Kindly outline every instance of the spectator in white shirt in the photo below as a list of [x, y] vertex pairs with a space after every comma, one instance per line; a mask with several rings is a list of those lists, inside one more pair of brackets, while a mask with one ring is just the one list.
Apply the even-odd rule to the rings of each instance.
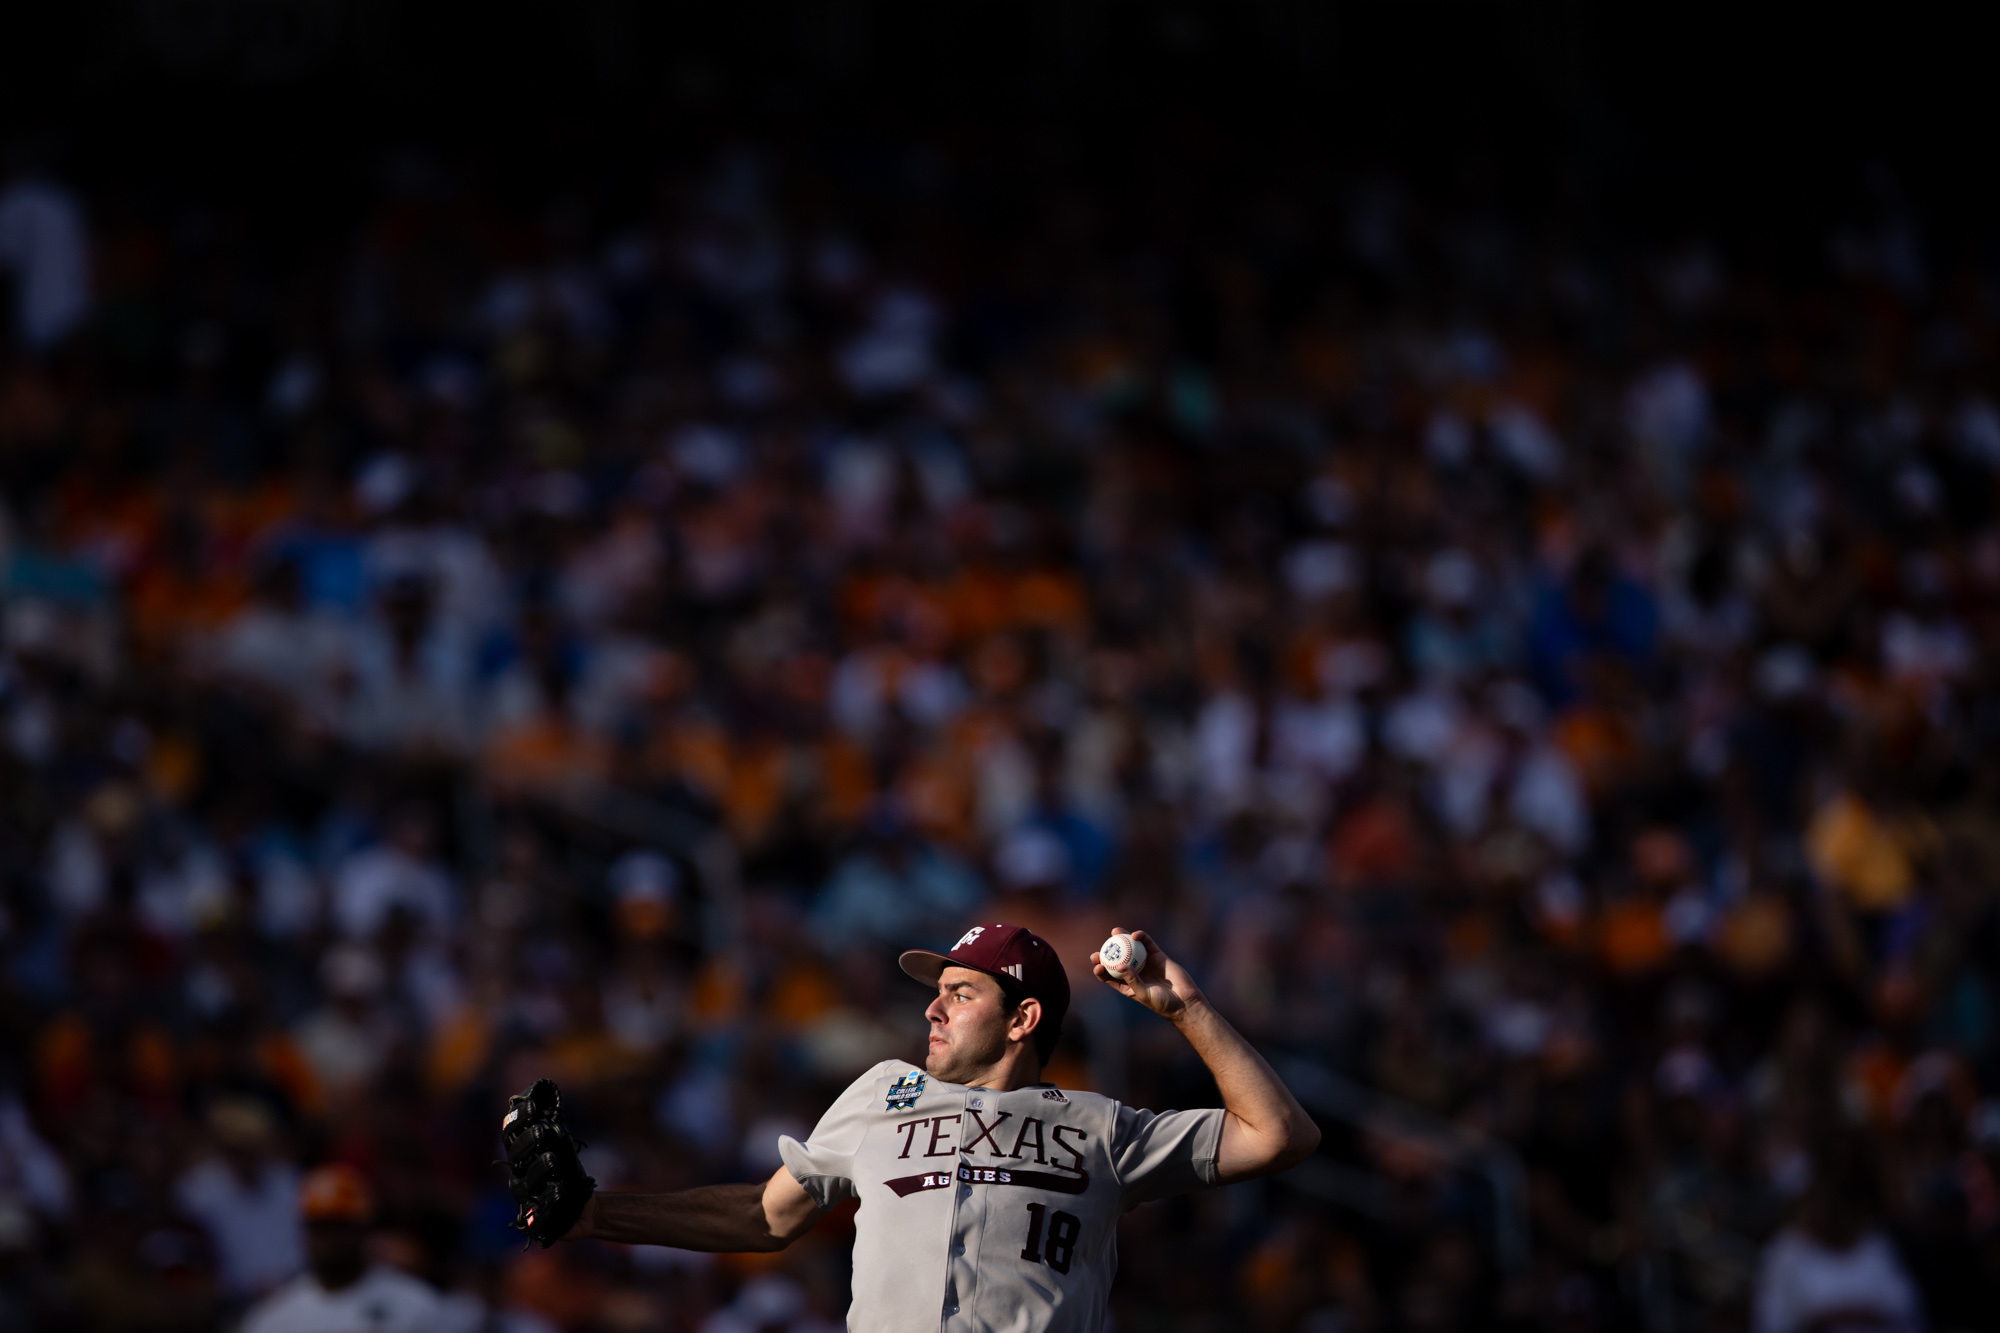
[[305, 1177], [299, 1196], [299, 1209], [305, 1225], [309, 1271], [277, 1290], [249, 1312], [241, 1333], [432, 1333], [444, 1323], [445, 1309], [437, 1293], [424, 1282], [401, 1272], [369, 1262], [366, 1244], [373, 1207], [371, 1193], [358, 1173], [342, 1164], [320, 1168]]
[[46, 1220], [65, 1220], [71, 1211], [71, 1191], [68, 1171], [62, 1158], [40, 1137], [21, 1098], [11, 1090], [0, 1092], [0, 1199], [15, 1201]]
[[469, 705], [471, 656], [461, 628], [441, 621], [434, 614], [435, 592], [423, 578], [407, 575], [393, 579], [379, 594], [379, 618], [355, 639], [353, 692], [346, 706], [344, 728], [348, 741], [365, 750], [389, 751], [416, 758], [446, 758], [463, 753], [473, 739]]
[[1794, 1223], [1778, 1232], [1766, 1248], [1757, 1275], [1754, 1308], [1754, 1333], [1917, 1333], [1926, 1326], [1914, 1283], [1888, 1237], [1870, 1224], [1861, 1201], [1866, 1185], [1863, 1170], [1842, 1155], [1830, 1154], [1831, 1160], [1820, 1163]]
[[294, 1032], [299, 1050], [325, 1095], [338, 1102], [362, 1093], [387, 1059], [398, 1038], [398, 1030], [381, 1003], [388, 980], [382, 961], [374, 952], [360, 945], [345, 945], [329, 950], [320, 966], [327, 1001], [302, 1020]]
[[254, 1099], [220, 1100], [211, 1107], [206, 1120], [216, 1153], [193, 1167], [176, 1183], [175, 1195], [180, 1210], [207, 1229], [217, 1252], [219, 1281], [225, 1296], [238, 1299], [255, 1298], [298, 1273], [304, 1264], [304, 1237], [298, 1218], [299, 1171], [277, 1155], [277, 1127], [269, 1108]]
[[437, 860], [435, 828], [424, 810], [412, 807], [396, 814], [385, 842], [359, 851], [343, 862], [333, 878], [331, 903], [333, 924], [342, 935], [354, 940], [373, 937], [399, 907], [413, 915], [427, 932], [447, 935], [456, 917], [453, 883]]
[[836, 1333], [837, 1325], [815, 1315], [809, 1307], [804, 1292], [789, 1278], [776, 1274], [765, 1274], [747, 1281], [731, 1305], [717, 1312], [702, 1324], [700, 1333]]
[[10, 277], [15, 290], [14, 328], [23, 345], [34, 350], [50, 347], [84, 320], [90, 304], [90, 261], [88, 236], [81, 206], [71, 191], [41, 176], [27, 173], [0, 190], [0, 272]]

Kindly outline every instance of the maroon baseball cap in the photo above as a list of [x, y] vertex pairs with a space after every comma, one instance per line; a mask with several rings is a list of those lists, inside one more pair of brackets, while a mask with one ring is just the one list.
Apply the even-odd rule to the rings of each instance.
[[1026, 927], [996, 923], [971, 927], [946, 954], [916, 949], [903, 952], [898, 959], [903, 970], [915, 979], [934, 986], [947, 966], [960, 966], [993, 975], [1015, 996], [1037, 998], [1044, 1010], [1043, 1022], [1054, 1032], [1059, 1032], [1071, 1000], [1068, 975], [1054, 948]]

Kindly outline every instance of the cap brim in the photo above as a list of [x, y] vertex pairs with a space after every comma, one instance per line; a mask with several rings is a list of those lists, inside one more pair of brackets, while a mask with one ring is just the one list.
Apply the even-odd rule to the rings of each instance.
[[914, 949], [905, 951], [899, 957], [899, 963], [903, 971], [914, 979], [935, 986], [946, 966], [958, 965], [946, 955], [926, 950]]
[[990, 976], [1000, 983], [1004, 994], [1018, 994], [1021, 983], [1017, 978], [928, 950], [908, 950], [899, 955], [899, 963], [906, 974], [927, 985], [935, 986], [941, 978], [942, 971], [949, 967], [956, 967]]

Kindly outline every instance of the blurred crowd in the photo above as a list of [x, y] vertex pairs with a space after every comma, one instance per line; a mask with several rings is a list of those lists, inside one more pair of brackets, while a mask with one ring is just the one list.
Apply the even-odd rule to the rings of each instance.
[[470, 164], [400, 153], [333, 218], [277, 221], [253, 204], [89, 186], [24, 169], [0, 189], [0, 571], [0, 1329], [225, 1330], [309, 1264], [301, 1175], [333, 1164], [366, 1198], [367, 1262], [428, 1285], [441, 1330], [802, 1332], [840, 1325], [851, 1220], [836, 1214], [785, 1256], [717, 1257], [589, 1245], [523, 1252], [494, 1156], [505, 1094], [556, 1077], [604, 1186], [661, 1190], [765, 1175], [844, 1081], [884, 1056], [920, 1057], [924, 997], [892, 960], [986, 919], [1027, 922], [1064, 950], [1080, 998], [1050, 1077], [1162, 1109], [1215, 1097], [1172, 1030], [1088, 980], [1087, 955], [1113, 924], [1147, 927], [1295, 1082], [1329, 1132], [1320, 1156], [1289, 1177], [1140, 1209], [1124, 1223], [1118, 1330], [1889, 1329], [2000, 1327], [2000, 748], [2000, 273], [1931, 245], [1886, 178], [1829, 231], [1766, 250], [1623, 232], [1575, 196], [1523, 206], [1491, 175], [1419, 190], [1173, 129], [1114, 163], [1035, 137], [720, 145], [525, 201]]

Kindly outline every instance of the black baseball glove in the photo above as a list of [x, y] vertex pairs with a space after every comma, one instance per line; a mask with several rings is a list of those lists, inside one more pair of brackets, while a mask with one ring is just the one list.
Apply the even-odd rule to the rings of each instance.
[[584, 1144], [575, 1138], [562, 1123], [560, 1092], [552, 1081], [540, 1078], [529, 1089], [512, 1097], [500, 1130], [509, 1174], [509, 1188], [519, 1207], [513, 1226], [545, 1249], [564, 1236], [575, 1224], [597, 1184], [584, 1170], [577, 1155]]

